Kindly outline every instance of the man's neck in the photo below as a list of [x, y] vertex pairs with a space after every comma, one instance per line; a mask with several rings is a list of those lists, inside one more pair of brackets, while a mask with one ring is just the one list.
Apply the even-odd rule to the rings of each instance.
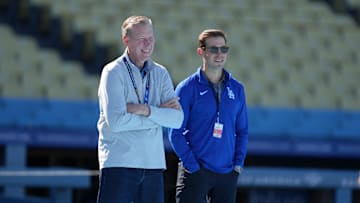
[[133, 56], [128, 51], [128, 56], [131, 62], [132, 63], [141, 70], [144, 66], [145, 62], [143, 61], [141, 61], [135, 60]]
[[212, 69], [205, 66], [204, 67], [203, 65], [202, 70], [205, 74], [208, 80], [213, 84], [217, 84], [222, 80], [223, 76], [223, 69], [221, 68], [214, 68]]

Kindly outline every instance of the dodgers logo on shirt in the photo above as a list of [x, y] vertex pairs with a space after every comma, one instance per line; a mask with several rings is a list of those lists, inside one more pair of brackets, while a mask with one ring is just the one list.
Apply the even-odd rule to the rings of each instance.
[[233, 99], [234, 100], [235, 99], [235, 95], [231, 89], [229, 88], [231, 87], [227, 87], [227, 90], [229, 99]]

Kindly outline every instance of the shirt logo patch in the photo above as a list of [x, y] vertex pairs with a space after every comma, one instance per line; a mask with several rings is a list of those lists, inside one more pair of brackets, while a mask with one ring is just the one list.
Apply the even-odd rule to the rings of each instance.
[[205, 91], [200, 92], [200, 96], [201, 96], [205, 95], [208, 91], [209, 90], [205, 90]]
[[229, 99], [233, 99], [234, 100], [235, 99], [235, 95], [232, 90], [228, 87], [227, 86], [227, 90]]

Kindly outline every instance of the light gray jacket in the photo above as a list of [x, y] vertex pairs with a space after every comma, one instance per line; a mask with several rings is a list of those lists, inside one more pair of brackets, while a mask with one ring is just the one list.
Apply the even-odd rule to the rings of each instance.
[[147, 77], [142, 78], [140, 71], [136, 66], [131, 63], [125, 50], [124, 54], [108, 64], [103, 68], [98, 91], [100, 110], [99, 120], [97, 125], [99, 133], [98, 148], [99, 165], [100, 169], [108, 167], [123, 167], [134, 168], [157, 169], [166, 169], [162, 127], [177, 128], [181, 126], [183, 119], [183, 111], [169, 108], [160, 108], [159, 105], [175, 97], [174, 88], [171, 78], [165, 67], [150, 60], [147, 61], [150, 75], [149, 102], [151, 113], [149, 117], [141, 116], [126, 112], [126, 103], [139, 103], [135, 92], [128, 70], [123, 60], [125, 56], [129, 62], [142, 102], [145, 94]]

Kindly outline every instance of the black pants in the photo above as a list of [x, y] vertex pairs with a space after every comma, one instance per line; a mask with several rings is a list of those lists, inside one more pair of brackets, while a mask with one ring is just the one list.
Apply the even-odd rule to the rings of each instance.
[[237, 172], [233, 171], [229, 173], [225, 174], [220, 174], [212, 172], [206, 169], [202, 168], [198, 171], [194, 173], [190, 173], [186, 170], [184, 168], [180, 162], [178, 170], [178, 174], [176, 188], [176, 203], [203, 203], [207, 202], [206, 199], [211, 203], [235, 203], [236, 201], [237, 180], [239, 175]]

